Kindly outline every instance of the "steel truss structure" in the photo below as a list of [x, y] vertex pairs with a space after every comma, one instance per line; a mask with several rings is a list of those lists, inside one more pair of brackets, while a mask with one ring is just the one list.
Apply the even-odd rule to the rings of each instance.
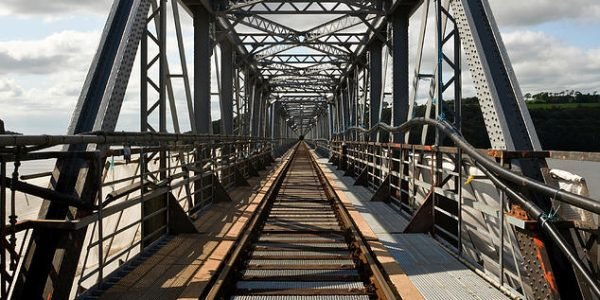
[[[376, 198], [390, 202], [417, 223], [415, 232], [428, 232], [450, 245], [460, 257], [494, 278], [501, 289], [530, 298], [559, 298], [573, 295], [592, 299], [592, 289], [566, 260], [540, 228], [507, 226], [504, 216], [509, 209], [528, 225], [538, 216], [519, 215], [519, 207], [503, 191], [488, 205], [497, 205], [493, 213], [463, 209], [464, 176], [473, 175], [478, 166], [462, 155], [462, 148], [450, 149], [439, 147], [445, 134], [435, 127], [435, 145], [425, 145], [430, 130], [428, 121], [444, 121], [452, 114], [454, 129], [461, 130], [461, 101], [463, 80], [472, 80], [492, 147], [507, 156], [493, 156], [502, 164], [523, 175], [551, 184], [541, 152], [518, 156], [521, 152], [542, 150], [489, 4], [484, 0], [345, 0], [339, 1], [285, 0], [115, 0], [66, 135], [51, 142], [40, 139], [23, 140], [17, 144], [0, 139], [2, 174], [6, 174], [7, 163], [14, 162], [14, 178], [2, 178], [2, 204], [7, 189], [33, 194], [45, 199], [39, 218], [45, 221], [19, 227], [14, 213], [3, 227], [2, 254], [2, 297], [61, 299], [94, 293], [111, 275], [103, 273], [110, 263], [123, 258], [109, 254], [113, 235], [102, 236], [103, 214], [121, 214], [129, 207], [126, 200], [116, 208], [103, 195], [103, 186], [128, 181], [131, 185], [111, 196], [129, 199], [129, 194], [138, 193], [140, 239], [135, 241], [141, 253], [171, 232], [185, 232], [187, 227], [171, 220], [171, 212], [186, 220], [214, 198], [226, 195], [226, 189], [242, 182], [299, 136], [307, 139], [329, 154], [333, 162], [376, 192]], [[113, 137], [137, 56], [140, 66], [139, 132]], [[39, 190], [17, 184], [20, 159], [58, 158], [49, 189]], [[133, 150], [138, 169], [127, 179], [105, 180], [111, 158]], [[574, 228], [564, 230], [580, 253], [597, 247], [593, 234]], [[385, 123], [397, 129], [410, 120], [426, 120], [420, 128], [391, 131], [386, 141], [378, 131], [361, 132]], [[531, 201], [547, 213], [553, 207], [550, 198], [531, 194]], [[51, 145], [63, 145], [68, 152], [36, 155], [30, 152]], [[409, 25], [420, 16], [419, 40], [409, 42]], [[99, 264], [91, 271], [86, 268], [89, 250], [97, 247]], [[485, 244], [469, 226], [482, 226], [492, 240]], [[21, 230], [30, 234], [18, 254], [15, 235]], [[220, 115], [219, 121], [211, 119], [212, 106], [218, 96]], [[423, 145], [407, 146], [410, 135], [418, 135]], [[427, 70], [427, 49], [434, 49], [432, 70]], [[411, 73], [410, 42], [417, 45]], [[470, 188], [471, 202], [480, 199], [476, 188]], [[463, 61], [470, 71], [471, 78], [462, 78]], [[193, 37], [186, 37], [185, 24], [192, 23]], [[587, 256], [588, 268], [598, 269], [591, 256]], [[417, 115], [416, 105], [426, 105], [424, 115]], [[463, 212], [476, 215], [463, 223]], [[384, 109], [390, 108], [390, 119], [384, 119]], [[433, 33], [434, 45], [425, 43]]]

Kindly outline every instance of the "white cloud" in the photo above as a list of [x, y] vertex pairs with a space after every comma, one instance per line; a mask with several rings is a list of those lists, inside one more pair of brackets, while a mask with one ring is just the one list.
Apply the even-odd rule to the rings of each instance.
[[600, 89], [600, 48], [587, 50], [571, 46], [545, 33], [530, 31], [518, 31], [502, 35], [518, 78], [524, 91], [558, 91], [566, 89], [573, 89], [590, 92]]
[[8, 127], [16, 131], [30, 133], [43, 132], [60, 134], [64, 133], [76, 102], [93, 56], [96, 50], [100, 32], [88, 32], [62, 31], [39, 40], [28, 40], [0, 42], [0, 107], [2, 107], [0, 118], [4, 118]]
[[10, 97], [8, 98], [22, 96], [23, 92], [22, 88], [16, 83], [16, 81], [12, 79], [0, 78], [0, 97], [3, 98]]
[[53, 0], [49, 1], [27, 0], [3, 0], [0, 4], [0, 15], [18, 15], [23, 16], [44, 15], [48, 18], [56, 17], [56, 16], [83, 12], [95, 14], [104, 14], [112, 2], [112, 0]]
[[0, 42], [0, 74], [12, 73], [13, 74], [47, 74], [56, 73], [65, 70], [76, 71], [80, 71], [87, 68], [91, 62], [91, 58], [97, 47], [99, 36], [99, 32], [88, 32], [64, 31], [63, 32], [55, 33], [41, 40], [29, 40]]
[[529, 0], [525, 1], [519, 0], [490, 0], [490, 5], [494, 14], [497, 19], [500, 26], [524, 26], [562, 20], [571, 20], [579, 22], [598, 22], [600, 19], [600, 1], [594, 0], [573, 0], [567, 1], [545, 0]]
[[[28, 133], [64, 133], [98, 43], [99, 31], [90, 32], [62, 31], [39, 40], [29, 40], [0, 42], [0, 118], [7, 118], [7, 128]], [[524, 92], [545, 91], [559, 91], [565, 89], [578, 89], [582, 91], [592, 91], [600, 89], [600, 49], [585, 50], [571, 46], [547, 34], [525, 30], [502, 35]], [[594, 18], [600, 19], [600, 3], [596, 0], [578, 0], [567, 2], [536, 0], [521, 2], [514, 0], [491, 0], [491, 4], [500, 26], [523, 26], [564, 19], [576, 20], [588, 22]], [[104, 15], [111, 0], [58, 0], [54, 1], [6, 0], [0, 2], [0, 14], [33, 15], [43, 18], [48, 18], [73, 15], [84, 11]], [[121, 118], [121, 128], [132, 129], [139, 127], [139, 66], [135, 64]], [[188, 119], [180, 81], [175, 90], [182, 129], [186, 130]], [[183, 16], [189, 71], [194, 70], [192, 57], [193, 41], [187, 37], [191, 35], [189, 17]], [[422, 72], [427, 73], [432, 71], [435, 60], [433, 40], [428, 40]], [[304, 29], [323, 21], [325, 17], [318, 16], [308, 25], [297, 18], [275, 19], [297, 29]], [[411, 25], [411, 41], [410, 58], [413, 63], [419, 26], [418, 16]], [[217, 92], [216, 69], [213, 65], [212, 91]], [[213, 117], [219, 116], [218, 105], [214, 96], [212, 108]], [[176, 60], [171, 60], [171, 71], [178, 74], [180, 67]], [[390, 59], [386, 88], [391, 91], [391, 63]], [[470, 76], [464, 73], [465, 88], [470, 89]], [[427, 91], [430, 84], [423, 82], [419, 90]], [[176, 56], [175, 47], [170, 45], [170, 55]], [[430, 22], [428, 37], [432, 36], [433, 26]], [[170, 38], [174, 46], [174, 37]]]

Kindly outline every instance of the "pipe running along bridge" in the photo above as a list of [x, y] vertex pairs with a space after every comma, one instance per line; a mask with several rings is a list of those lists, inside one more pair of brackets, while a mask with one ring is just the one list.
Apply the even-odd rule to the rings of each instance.
[[[114, 0], [66, 135], [0, 135], [1, 299], [410, 299], [599, 299], [598, 228], [599, 200], [571, 187], [586, 182], [570, 180], [548, 166], [553, 159], [599, 165], [599, 153], [543, 151], [487, 0], [354, 0], [330, 1], [294, 0]], [[492, 149], [474, 149], [462, 135], [461, 90], [465, 82], [474, 87]], [[139, 97], [134, 97], [139, 111], [139, 130], [121, 131], [117, 126], [128, 87], [140, 83]], [[43, 172], [26, 172], [23, 167], [50, 160], [54, 166]], [[211, 106], [219, 105], [220, 121], [211, 121]], [[409, 27], [418, 34], [410, 39]]]

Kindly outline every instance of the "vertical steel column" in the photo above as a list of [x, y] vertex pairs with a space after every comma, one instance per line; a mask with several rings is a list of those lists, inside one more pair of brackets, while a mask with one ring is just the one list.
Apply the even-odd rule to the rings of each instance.
[[[158, 32], [159, 44], [159, 82], [159, 132], [167, 132], [166, 120], [167, 112], [167, 98], [166, 94], [167, 78], [168, 74], [167, 69], [167, 57], [166, 53], [167, 31], [167, 21], [166, 17], [167, 13], [167, 0], [160, 0], [159, 13], [159, 22], [160, 32]], [[161, 158], [161, 169], [164, 169], [164, 162]]]
[[[398, 126], [406, 122], [408, 116], [409, 98], [409, 30], [409, 14], [408, 10], [402, 9], [397, 9], [392, 16], [392, 30], [393, 38], [392, 42], [393, 46], [392, 52], [393, 56], [393, 91], [392, 120], [393, 126]], [[393, 134], [393, 141], [399, 143], [403, 141], [404, 135], [400, 133]]]
[[261, 98], [261, 108], [260, 112], [259, 135], [261, 137], [266, 137], [267, 135], [267, 131], [266, 131], [268, 124], [268, 118], [267, 116], [269, 104], [268, 97], [268, 93], [263, 93], [263, 95]]
[[[370, 46], [369, 58], [370, 72], [370, 105], [369, 110], [370, 114], [369, 127], [372, 127], [378, 123], [379, 123], [379, 113], [382, 99], [381, 95], [382, 91], [382, 42], [379, 40], [375, 40]], [[371, 132], [371, 140], [375, 140], [377, 136], [377, 132]]]
[[257, 111], [258, 113], [257, 115], [258, 117], [256, 121], [256, 132], [255, 136], [260, 137], [262, 137], [262, 127], [264, 119], [263, 119], [264, 99], [265, 95], [262, 87], [261, 87], [257, 105], [258, 109]]
[[227, 40], [225, 40], [220, 43], [221, 55], [221, 101], [220, 105], [222, 126], [222, 134], [229, 135], [233, 135], [233, 73], [234, 75], [233, 58], [234, 55], [231, 43]]
[[334, 102], [334, 127], [333, 132], [335, 133], [339, 133], [340, 131], [341, 125], [340, 127], [341, 119], [341, 114], [340, 110], [341, 102], [338, 89], [335, 91], [333, 100]]
[[336, 127], [337, 133], [339, 133], [343, 132], [344, 124], [343, 100], [342, 94], [344, 90], [341, 90], [337, 91], [336, 99], [336, 103], [337, 129]]
[[[6, 218], [6, 187], [6, 181], [2, 180], [0, 182], [0, 232], [5, 232]], [[8, 287], [10, 283], [8, 276], [3, 276], [0, 280], [0, 299], [7, 299], [8, 291]], [[0, 248], [0, 272], [6, 272], [2, 274], [9, 274], [6, 270], [7, 255], [8, 251], [4, 246]], [[5, 177], [6, 171], [6, 163], [2, 157], [0, 157], [0, 174]], [[4, 134], [5, 132], [3, 124], [0, 119], [0, 134]]]
[[[159, 91], [159, 131], [163, 133], [167, 132], [167, 83], [168, 79], [167, 62], [167, 52], [166, 47], [167, 43], [167, 0], [160, 0], [159, 5], [159, 24], [160, 32], [157, 33], [159, 38]], [[160, 179], [163, 180], [167, 178], [167, 174], [166, 170], [167, 166], [167, 152], [161, 150], [159, 164], [160, 170]], [[165, 205], [167, 205], [167, 200], [165, 197]]]
[[322, 124], [320, 116], [317, 116], [317, 120], [316, 118], [315, 123], [314, 129], [316, 138], [321, 138], [321, 134]]
[[321, 118], [322, 117], [318, 116], [315, 122], [316, 122], [315, 125], [314, 130], [316, 133], [316, 138], [321, 138], [321, 134], [322, 126]]
[[281, 123], [281, 118], [280, 111], [281, 107], [281, 103], [278, 99], [278, 101], [274, 102], [272, 108], [272, 121], [273, 119], [272, 128], [272, 138], [276, 144], [279, 142], [279, 138], [281, 137], [280, 129]]
[[[167, 94], [168, 72], [168, 66], [166, 54], [166, 29], [167, 25], [166, 16], [166, 0], [160, 0], [160, 2], [153, 2], [152, 7], [153, 11], [150, 16], [146, 21], [146, 28], [144, 28], [140, 44], [140, 69], [141, 73], [140, 110], [140, 130], [143, 132], [150, 131], [167, 132]], [[150, 117], [156, 110], [158, 113], [158, 127], [149, 120], [155, 119]], [[157, 49], [156, 53], [149, 57], [149, 51], [154, 48], [148, 46], [151, 42]], [[158, 69], [158, 82], [149, 74], [157, 74], [150, 69]], [[152, 33], [149, 28], [154, 24], [156, 30], [156, 34]], [[150, 99], [157, 99], [157, 102], [149, 102]], [[149, 93], [149, 88], [153, 91], [152, 96]], [[155, 97], [156, 93], [158, 97]]]
[[265, 137], [270, 138], [272, 138], [273, 116], [273, 112], [274, 104], [271, 104], [267, 103], [267, 111], [265, 121], [266, 124], [264, 129], [265, 135]]
[[327, 135], [327, 139], [332, 139], [333, 137], [333, 133], [335, 132], [334, 125], [336, 120], [334, 120], [335, 116], [335, 111], [334, 113], [335, 106], [336, 105], [330, 102], [327, 105], [327, 111], [329, 118], [329, 123], [328, 121], [329, 126], [329, 130]]
[[328, 126], [329, 126], [326, 138], [328, 139], [332, 139], [334, 130], [334, 114], [333, 109], [334, 111], [334, 107], [333, 103], [328, 103]]
[[208, 11], [202, 5], [193, 6], [194, 46], [194, 113], [196, 124], [197, 133], [209, 133], [211, 124], [211, 107], [210, 103], [211, 85], [211, 63], [210, 59], [212, 54], [212, 41], [210, 35], [210, 29], [211, 17]]
[[323, 124], [324, 124], [322, 116], [320, 116], [317, 118], [318, 128], [318, 138], [322, 138], [323, 136]]
[[252, 133], [252, 122], [253, 106], [255, 95], [256, 86], [253, 82], [250, 72], [246, 68], [245, 72], [244, 83], [245, 96], [244, 107], [244, 131], [243, 136], [250, 136]]
[[455, 70], [454, 79], [455, 83], [454, 96], [454, 125], [460, 133], [462, 130], [462, 63], [461, 50], [462, 50], [460, 34], [459, 33], [458, 24], [454, 21], [454, 60]]
[[251, 126], [251, 133], [250, 135], [254, 137], [258, 137], [259, 135], [260, 110], [260, 104], [262, 96], [262, 88], [259, 84], [257, 79], [254, 85], [252, 101]]
[[286, 139], [290, 138], [290, 128], [288, 124], [286, 124], [285, 129], [285, 133], [284, 135]]
[[327, 130], [328, 124], [328, 110], [325, 110], [321, 116], [321, 137], [325, 139], [328, 138]]
[[287, 138], [287, 121], [283, 120], [282, 125], [281, 132], [281, 136], [283, 139]]
[[[149, 18], [147, 18], [141, 41], [141, 76], [140, 127], [141, 131], [160, 132], [167, 132], [167, 94], [171, 88], [170, 83], [166, 46], [167, 40], [167, 0], [152, 1], [152, 11]], [[143, 221], [141, 229], [141, 238], [143, 242], [139, 244], [142, 249], [151, 243], [153, 239], [148, 240], [146, 233], [154, 234], [156, 229], [168, 225], [166, 219], [157, 216]], [[151, 215], [164, 208], [167, 204], [166, 196], [161, 198], [151, 199], [142, 199], [141, 204], [142, 215]], [[167, 176], [167, 151], [159, 150], [158, 154], [160, 180], [165, 180]], [[179, 130], [176, 113], [172, 108], [175, 131]], [[148, 47], [150, 42], [159, 49], [151, 57], [148, 52], [155, 47]], [[155, 117], [158, 113], [158, 124], [151, 124]], [[156, 74], [155, 69], [158, 69], [158, 81], [150, 74]], [[147, 170], [146, 164], [141, 164], [142, 173]], [[150, 29], [151, 25], [155, 27], [155, 35]], [[158, 100], [149, 103], [149, 99], [156, 99], [157, 94]], [[144, 180], [152, 180], [146, 176], [142, 176]], [[142, 188], [142, 193], [148, 192], [146, 188]], [[153, 91], [150, 97], [149, 90]], [[172, 98], [172, 88], [170, 92]]]
[[350, 115], [350, 107], [349, 86], [346, 86], [344, 90], [342, 90], [342, 98], [341, 96], [342, 106], [341, 105], [343, 120], [341, 131], [344, 132], [344, 139], [348, 138], [347, 137], [345, 133], [346, 129], [351, 126]]
[[265, 100], [264, 104], [265, 107], [263, 111], [264, 112], [263, 119], [263, 125], [261, 128], [263, 138], [264, 137], [269, 137], [270, 135], [268, 128], [269, 129], [271, 125], [271, 119], [270, 114], [272, 105], [268, 102], [268, 96]]
[[[113, 4], [97, 53], [93, 60], [69, 126], [68, 133], [73, 134], [98, 130], [113, 131], [124, 95], [123, 89], [129, 81], [129, 77], [148, 13], [149, 3], [145, 1], [128, 1], [116, 0]], [[35, 228], [31, 233], [31, 239], [25, 246], [23, 262], [14, 279], [13, 299], [65, 299], [69, 297], [87, 231], [87, 225], [76, 231], [65, 232], [64, 230]], [[81, 197], [87, 203], [93, 203], [97, 190], [97, 178], [91, 175], [90, 170], [83, 159], [59, 159], [56, 164], [57, 171], [52, 179], [52, 188], [58, 192]], [[46, 219], [64, 220], [69, 216], [85, 217], [91, 213], [87, 209], [73, 210], [63, 204], [45, 201], [39, 213], [40, 217]], [[84, 151], [87, 145], [71, 145], [69, 151]]]
[[[211, 67], [212, 41], [210, 35], [210, 27], [211, 17], [208, 11], [202, 5], [193, 6], [194, 46], [194, 114], [196, 133], [210, 133], [211, 125], [211, 106], [210, 102], [211, 94]], [[200, 178], [194, 182], [194, 205], [203, 202], [202, 181], [203, 179], [201, 175], [204, 172], [200, 171], [194, 172], [194, 176], [200, 175]], [[195, 152], [195, 158], [196, 166], [203, 169], [202, 162], [203, 156], [202, 149], [198, 147]]]
[[140, 43], [140, 70], [141, 74], [140, 79], [140, 131], [144, 132], [148, 131], [148, 78], [148, 32], [145, 27]]
[[357, 112], [356, 107], [357, 103], [357, 95], [356, 91], [357, 87], [357, 75], [358, 71], [355, 67], [349, 74], [347, 78], [347, 91], [348, 95], [349, 115], [349, 122], [348, 126], [350, 127], [357, 126]]

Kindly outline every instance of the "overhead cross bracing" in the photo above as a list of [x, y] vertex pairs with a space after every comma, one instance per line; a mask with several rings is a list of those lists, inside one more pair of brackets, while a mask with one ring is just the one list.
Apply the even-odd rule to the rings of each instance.
[[[238, 58], [238, 63], [245, 62], [250, 64], [269, 91], [270, 103], [277, 101], [281, 103], [281, 110], [291, 122], [294, 128], [309, 130], [304, 125], [313, 124], [316, 118], [325, 113], [340, 85], [345, 84], [349, 70], [361, 60], [357, 59], [364, 53], [366, 45], [376, 36], [385, 41], [386, 21], [386, 13], [385, 6], [391, 5], [385, 1], [225, 1], [215, 5], [213, 12], [223, 30], [238, 48], [245, 53]], [[189, 8], [198, 3], [190, 0], [184, 2]]]
[[[230, 197], [227, 193], [236, 186], [243, 186], [269, 162], [271, 155], [279, 155], [300, 136], [330, 158], [345, 177], [376, 192], [372, 199], [385, 201], [382, 211], [396, 209], [413, 220], [409, 229], [428, 234], [451, 247], [451, 252], [476, 264], [497, 287], [510, 289], [530, 298], [562, 298], [594, 293], [600, 296], [600, 287], [591, 276], [595, 258], [599, 237], [582, 238], [598, 230], [580, 226], [579, 220], [559, 225], [583, 235], [556, 235], [554, 204], [561, 201], [597, 215], [600, 211], [597, 201], [553, 188], [545, 158], [587, 157], [600, 161], [594, 154], [529, 152], [541, 148], [487, 0], [290, 1], [160, 0], [115, 0], [66, 136], [0, 136], [0, 170], [3, 175], [0, 181], [0, 204], [5, 205], [5, 193], [24, 192], [45, 199], [39, 219], [28, 221], [16, 216], [13, 203], [0, 212], [10, 220], [0, 230], [9, 235], [8, 241], [0, 243], [0, 296], [10, 292], [17, 299], [41, 298], [66, 299], [70, 294], [91, 295], [111, 281], [111, 276], [136, 263], [128, 251], [152, 249], [153, 242], [188, 230], [189, 221], [206, 206]], [[486, 156], [474, 148], [461, 136], [461, 84], [468, 79], [473, 84], [493, 151]], [[131, 82], [140, 82], [140, 128], [128, 133], [114, 133], [125, 99], [125, 90]], [[21, 181], [33, 176], [19, 173], [21, 160], [58, 159], [55, 170], [32, 177], [54, 176], [41, 187], [32, 187]], [[129, 224], [108, 233], [104, 222], [130, 208], [141, 214], [136, 220], [139, 232], [123, 239], [130, 246], [121, 251], [111, 240], [137, 225]], [[193, 38], [183, 33], [179, 14], [182, 2], [192, 20]], [[415, 29], [413, 13], [421, 14], [420, 38], [409, 43], [409, 24]], [[114, 175], [114, 156], [125, 157], [119, 165], [136, 170], [124, 177]], [[22, 243], [23, 255], [17, 249], [18, 234], [31, 229], [32, 238]], [[136, 60], [140, 61], [140, 80], [130, 79]], [[53, 145], [64, 145], [68, 151], [37, 152]], [[218, 97], [221, 120], [210, 120]], [[86, 232], [98, 231], [86, 246]], [[406, 145], [417, 134], [422, 144]], [[190, 61], [185, 56], [191, 45], [194, 56]], [[417, 109], [417, 101], [425, 100], [425, 110]], [[461, 77], [467, 64], [471, 77]], [[457, 148], [440, 147], [450, 140]], [[189, 117], [190, 128], [178, 120]], [[426, 268], [418, 267], [413, 274], [421, 275]], [[95, 258], [87, 258], [92, 251], [99, 251]], [[508, 221], [508, 214], [521, 219]], [[175, 83], [185, 86], [175, 92]], [[445, 276], [449, 273], [426, 270]]]

